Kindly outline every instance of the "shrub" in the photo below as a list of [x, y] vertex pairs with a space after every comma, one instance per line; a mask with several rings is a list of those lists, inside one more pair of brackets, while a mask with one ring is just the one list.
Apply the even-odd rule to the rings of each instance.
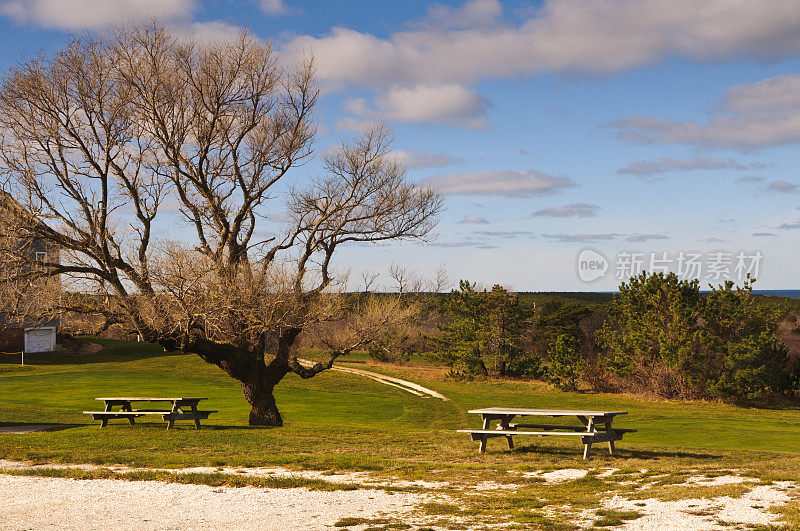
[[573, 390], [577, 389], [578, 376], [583, 372], [584, 361], [579, 350], [579, 346], [578, 342], [572, 335], [561, 334], [547, 351], [549, 364], [546, 371], [546, 374], [549, 380], [562, 390]]
[[540, 359], [529, 356], [523, 346], [523, 340], [530, 324], [530, 313], [520, 302], [518, 297], [499, 285], [493, 286], [492, 290], [476, 290], [475, 284], [462, 280], [458, 291], [453, 290], [444, 303], [444, 314], [450, 321], [446, 324], [439, 325], [441, 336], [429, 337], [433, 350], [430, 355], [434, 360], [450, 367], [452, 375], [461, 377], [479, 375], [519, 376], [539, 373]]
[[[532, 347], [543, 354], [549, 364], [545, 373], [550, 381], [563, 389], [576, 389], [579, 379], [591, 381], [603, 372], [596, 367], [594, 332], [602, 326], [603, 312], [594, 310], [583, 304], [569, 303], [557, 299], [545, 301], [537, 307], [530, 336]], [[592, 381], [592, 387], [602, 387], [594, 385]]]
[[752, 280], [748, 278], [741, 287], [735, 287], [733, 282], [726, 282], [705, 295], [700, 292], [698, 280], [680, 281], [675, 274], [642, 274], [623, 284], [609, 311], [609, 318], [596, 336], [604, 351], [604, 365], [632, 390], [647, 390], [663, 396], [685, 398], [696, 397], [753, 398], [765, 393], [790, 391], [797, 388], [797, 371], [790, 370], [786, 347], [777, 337], [779, 317], [775, 311], [757, 303], [752, 296]]

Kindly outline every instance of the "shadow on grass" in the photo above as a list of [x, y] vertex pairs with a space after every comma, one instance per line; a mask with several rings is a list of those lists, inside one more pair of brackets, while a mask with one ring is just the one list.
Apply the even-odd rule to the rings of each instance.
[[260, 426], [238, 425], [207, 425], [203, 424], [202, 429], [221, 430], [253, 430], [257, 431], [262, 430], [271, 430], [283, 428], [276, 426]]
[[[30, 429], [31, 431], [25, 433], [35, 433], [61, 431], [73, 428], [78, 428], [86, 426], [85, 424], [71, 424], [57, 423], [35, 422], [0, 422], [0, 434], [9, 433], [3, 430], [5, 429], [12, 428], [19, 428], [22, 430]], [[39, 430], [35, 430], [36, 427], [48, 426], [46, 429]]]
[[[90, 354], [60, 352], [46, 353], [26, 354], [24, 360], [25, 366], [72, 365], [133, 361], [168, 356], [184, 355], [183, 353], [166, 351], [159, 345], [141, 342], [134, 342], [92, 337], [82, 337], [81, 339], [88, 342], [100, 344], [104, 348], [98, 352]], [[13, 364], [22, 364], [22, 354], [18, 353], [0, 353], [0, 363]]]
[[737, 407], [751, 409], [785, 411], [800, 411], [800, 399], [793, 397], [781, 395], [782, 396], [772, 396], [764, 398], [749, 400], [742, 399], [731, 402], [731, 404]]
[[[702, 460], [718, 460], [722, 455], [715, 454], [680, 451], [664, 451], [636, 450], [616, 448], [613, 458], [622, 459], [629, 458], [645, 460], [649, 460], [673, 458], [682, 458]], [[551, 456], [568, 457], [572, 457], [582, 454], [582, 445], [578, 445], [574, 448], [553, 446], [546, 446], [526, 445], [517, 447], [512, 451], [515, 453], [530, 454], [542, 454]], [[609, 456], [606, 448], [597, 446], [592, 448], [591, 458], [603, 458]]]
[[714, 454], [694, 452], [678, 451], [658, 451], [636, 450], [617, 450], [618, 457], [627, 457], [645, 460], [672, 458], [683, 458], [703, 460], [717, 460], [721, 458], [722, 454]]
[[[148, 421], [136, 421], [136, 424], [130, 425], [127, 420], [114, 419], [104, 428], [100, 428], [100, 421], [96, 421], [88, 424], [79, 424], [63, 425], [69, 427], [94, 427], [100, 430], [107, 431], [111, 431], [115, 429], [122, 429], [133, 430], [145, 428], [150, 429], [154, 428], [166, 431], [166, 422], [150, 420]], [[190, 421], [178, 421], [169, 431], [246, 431], [272, 430], [279, 427], [238, 425], [228, 425], [202, 424], [200, 430], [196, 430], [194, 424]], [[8, 423], [7, 425], [21, 425], [24, 423]], [[1, 422], [0, 427], [5, 426]]]

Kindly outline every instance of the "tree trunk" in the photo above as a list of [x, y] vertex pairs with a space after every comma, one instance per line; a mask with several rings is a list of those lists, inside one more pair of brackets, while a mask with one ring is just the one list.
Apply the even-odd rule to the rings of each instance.
[[283, 425], [282, 418], [276, 404], [273, 392], [274, 386], [270, 385], [263, 381], [256, 380], [242, 383], [244, 397], [251, 406], [251, 411], [249, 417], [249, 425], [254, 426], [267, 426], [278, 427]]

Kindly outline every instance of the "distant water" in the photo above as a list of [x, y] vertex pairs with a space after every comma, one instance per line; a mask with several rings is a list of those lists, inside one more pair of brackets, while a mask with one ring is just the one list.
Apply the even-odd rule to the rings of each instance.
[[[583, 299], [592, 299], [599, 298], [603, 300], [610, 300], [613, 296], [617, 294], [617, 291], [598, 291], [596, 292], [530, 292], [532, 293], [556, 295], [570, 298]], [[800, 290], [753, 290], [753, 294], [758, 295], [781, 297], [795, 299], [800, 299]], [[710, 291], [704, 290], [700, 292], [707, 293]]]
[[789, 298], [796, 299], [800, 299], [800, 290], [753, 290], [753, 293], [758, 295], [773, 296]]

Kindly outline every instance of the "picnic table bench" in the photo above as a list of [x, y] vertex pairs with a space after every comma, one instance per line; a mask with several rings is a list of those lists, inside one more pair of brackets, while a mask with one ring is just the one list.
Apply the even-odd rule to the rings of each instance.
[[[201, 429], [200, 420], [208, 418], [210, 414], [218, 412], [209, 410], [198, 410], [197, 406], [200, 401], [207, 399], [202, 397], [105, 397], [94, 399], [105, 402], [105, 411], [86, 411], [82, 413], [92, 415], [93, 419], [101, 421], [101, 428], [107, 426], [109, 419], [127, 419], [131, 425], [135, 424], [134, 418], [147, 415], [160, 415], [164, 421], [168, 422], [167, 429], [173, 428], [176, 420], [193, 420], [197, 429]], [[133, 409], [132, 402], [171, 402], [171, 407], [158, 409]], [[115, 410], [117, 406], [121, 409]]]
[[[480, 441], [479, 453], [485, 452], [488, 439], [496, 437], [506, 437], [510, 449], [514, 449], [513, 436], [520, 435], [551, 436], [579, 436], [584, 447], [583, 458], [588, 460], [593, 443], [608, 442], [609, 453], [613, 455], [615, 449], [614, 442], [622, 439], [623, 434], [638, 431], [630, 428], [612, 428], [613, 418], [628, 412], [616, 411], [558, 410], [490, 407], [481, 409], [470, 410], [469, 413], [482, 415], [483, 429], [460, 429], [458, 433], [470, 433], [472, 441]], [[582, 426], [571, 426], [543, 424], [511, 423], [516, 416], [525, 417], [545, 416], [550, 417], [577, 417]], [[493, 430], [490, 426], [492, 421], [499, 421]]]

